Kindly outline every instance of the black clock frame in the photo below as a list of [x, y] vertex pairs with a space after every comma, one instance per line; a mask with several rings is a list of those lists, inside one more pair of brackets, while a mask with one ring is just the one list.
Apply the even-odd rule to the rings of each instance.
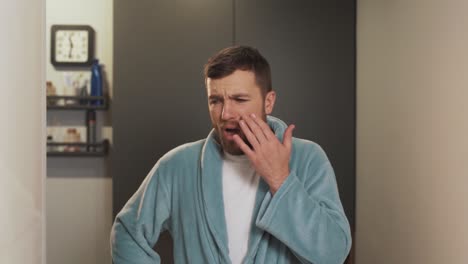
[[[87, 25], [52, 25], [51, 30], [51, 63], [56, 67], [88, 67], [92, 65], [94, 58], [94, 53], [95, 34], [94, 30], [91, 26]], [[56, 32], [61, 30], [83, 30], [88, 31], [88, 37], [89, 35], [88, 44], [88, 60], [84, 62], [57, 62], [55, 55], [55, 50]]]

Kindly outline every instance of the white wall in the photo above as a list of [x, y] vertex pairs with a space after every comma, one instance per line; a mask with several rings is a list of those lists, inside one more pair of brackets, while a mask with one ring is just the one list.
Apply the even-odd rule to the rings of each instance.
[[441, 1], [358, 0], [357, 31], [357, 160], [356, 264], [405, 264], [438, 264], [442, 263], [459, 264], [468, 264], [468, 29], [468, 2], [455, 0]]
[[[46, 0], [47, 13], [46, 14], [46, 23], [47, 29], [46, 33], [47, 57], [47, 63], [46, 67], [47, 73], [47, 79], [54, 82], [58, 87], [56, 88], [61, 89], [63, 85], [62, 75], [63, 71], [57, 71], [50, 62], [50, 27], [55, 24], [86, 24], [92, 26], [95, 31], [96, 39], [96, 56], [104, 66], [111, 87], [112, 87], [113, 73], [113, 0], [102, 0], [98, 1], [88, 0], [75, 1], [69, 0]], [[112, 88], [109, 91], [112, 96]]]
[[44, 216], [45, 148], [45, 111], [44, 30], [44, 1], [14, 0], [2, 0], [0, 11], [0, 30], [2, 35], [0, 43], [0, 162], [0, 225], [2, 229], [0, 237], [0, 263], [16, 264], [31, 263], [45, 263], [44, 244]]
[[[102, 264], [111, 263], [109, 238], [112, 221], [112, 180], [109, 174], [109, 158], [65, 158], [50, 157], [47, 161], [47, 264], [54, 264]], [[57, 86], [59, 93], [63, 88], [63, 71], [58, 71], [50, 64], [50, 27], [54, 24], [87, 24], [94, 28], [96, 36], [96, 56], [104, 66], [109, 84], [108, 91], [112, 97], [113, 49], [113, 0], [102, 0], [98, 1], [88, 0], [73, 1], [69, 0], [46, 0], [46, 8], [47, 12], [46, 23], [47, 32], [46, 37], [47, 52], [46, 65], [47, 79], [53, 82]], [[85, 112], [49, 111], [47, 115], [49, 125], [83, 126], [85, 121]], [[112, 140], [109, 112], [98, 112], [98, 135]], [[103, 128], [101, 134], [99, 128]]]

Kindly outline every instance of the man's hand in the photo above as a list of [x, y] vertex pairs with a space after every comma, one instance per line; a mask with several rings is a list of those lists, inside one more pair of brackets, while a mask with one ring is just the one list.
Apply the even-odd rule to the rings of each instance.
[[283, 142], [281, 143], [265, 122], [253, 114], [249, 116], [243, 116], [239, 123], [242, 130], [252, 147], [251, 148], [243, 141], [239, 135], [234, 135], [234, 140], [251, 161], [256, 171], [265, 181], [269, 185], [271, 193], [273, 194], [277, 191], [288, 176], [290, 172], [289, 167], [289, 163], [292, 145], [292, 132], [295, 126], [290, 124], [284, 133]]

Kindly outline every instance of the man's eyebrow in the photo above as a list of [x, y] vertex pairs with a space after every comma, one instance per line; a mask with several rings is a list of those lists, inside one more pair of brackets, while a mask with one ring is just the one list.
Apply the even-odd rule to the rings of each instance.
[[[234, 94], [227, 96], [230, 98], [249, 98], [250, 96], [249, 94], [243, 93], [237, 93], [239, 94]], [[221, 95], [215, 94], [209, 95], [208, 99], [216, 99], [223, 98], [223, 96]]]
[[235, 94], [228, 96], [231, 98], [237, 98], [246, 97], [250, 97], [250, 95], [245, 93], [238, 93], [240, 94]]

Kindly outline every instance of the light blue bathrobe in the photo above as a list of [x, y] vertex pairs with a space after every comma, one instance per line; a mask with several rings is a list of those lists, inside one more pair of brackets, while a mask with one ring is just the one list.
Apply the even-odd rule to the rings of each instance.
[[[158, 254], [152, 249], [163, 230], [169, 230], [174, 242], [174, 263], [193, 263], [197, 264], [230, 263], [228, 248], [228, 241], [224, 213], [222, 187], [222, 151], [212, 130], [206, 139], [180, 146], [164, 155], [156, 164], [137, 191], [117, 216], [111, 233], [112, 255], [115, 264], [146, 264], [161, 263]], [[334, 172], [323, 150], [315, 143], [293, 137], [293, 145], [290, 163], [290, 175], [273, 197], [266, 183], [260, 180], [255, 203], [248, 250], [244, 263], [280, 264], [293, 263], [335, 264], [343, 263], [351, 247], [350, 229], [339, 198]], [[269, 116], [267, 121], [281, 142], [286, 126], [280, 119]]]

